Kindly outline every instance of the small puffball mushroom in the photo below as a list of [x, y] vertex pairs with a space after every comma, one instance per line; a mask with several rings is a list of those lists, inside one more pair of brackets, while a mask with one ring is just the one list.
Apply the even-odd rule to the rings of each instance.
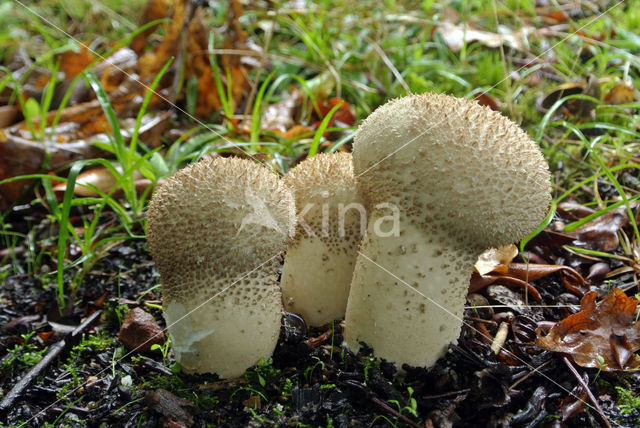
[[366, 227], [366, 212], [362, 199], [358, 196], [353, 170], [351, 153], [330, 153], [317, 155], [299, 164], [283, 177], [283, 182], [293, 189], [298, 218], [296, 232], [293, 243], [288, 247], [282, 272], [281, 285], [285, 310], [299, 313], [309, 325], [319, 326], [344, 317], [350, 285], [358, 248]]
[[151, 201], [148, 213], [148, 245], [162, 280], [163, 313], [169, 330], [176, 359], [186, 373], [216, 373], [222, 377], [236, 377], [263, 358], [270, 359], [279, 335], [282, 312], [281, 295], [277, 282], [282, 253], [295, 229], [295, 208], [292, 194], [275, 173], [249, 160], [234, 158], [215, 158], [202, 160], [179, 171], [158, 188]]
[[376, 356], [400, 365], [432, 366], [446, 351], [449, 344], [456, 341], [460, 333], [465, 299], [474, 263], [484, 249], [516, 242], [526, 236], [543, 220], [550, 201], [550, 176], [547, 165], [536, 144], [517, 125], [498, 113], [469, 100], [435, 94], [422, 94], [394, 100], [374, 111], [361, 125], [354, 140], [354, 170], [361, 190], [369, 200], [369, 223], [356, 264], [346, 314], [345, 339], [349, 348], [356, 351], [362, 341], [372, 347]]

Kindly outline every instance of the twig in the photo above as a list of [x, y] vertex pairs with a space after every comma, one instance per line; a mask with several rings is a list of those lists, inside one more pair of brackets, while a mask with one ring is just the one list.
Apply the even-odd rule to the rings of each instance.
[[423, 395], [422, 394], [421, 399], [426, 400], [432, 400], [451, 397], [459, 396], [463, 394], [467, 394], [472, 390], [469, 388], [438, 394], [432, 395]]
[[577, 371], [570, 362], [566, 356], [563, 356], [563, 360], [564, 362], [575, 377], [579, 383], [585, 391], [590, 400], [593, 404], [605, 427], [611, 428], [611, 425], [608, 420], [603, 411], [599, 405], [595, 397], [587, 385]]
[[7, 394], [0, 403], [0, 415], [4, 414], [13, 407], [14, 403], [37, 377], [41, 375], [42, 373], [49, 365], [53, 361], [58, 357], [67, 352], [75, 345], [79, 343], [82, 333], [98, 319], [103, 311], [99, 310], [91, 315], [82, 323], [64, 338], [53, 345], [42, 359], [23, 376], [23, 377]]
[[422, 427], [407, 417], [401, 414], [397, 411], [391, 407], [385, 402], [377, 397], [373, 395], [370, 398], [371, 401], [385, 411], [396, 417], [396, 418], [409, 425], [416, 428], [422, 428]]
[[505, 322], [502, 322], [499, 327], [498, 331], [495, 336], [491, 345], [491, 349], [494, 354], [498, 355], [503, 347], [507, 337], [509, 325]]
[[508, 388], [509, 392], [513, 389], [519, 384], [530, 377], [531, 376], [538, 372], [548, 364], [549, 364], [551, 360], [548, 360], [543, 363], [519, 379], [510, 386]]
[[364, 38], [376, 51], [381, 58], [384, 63], [390, 70], [395, 77], [406, 92], [407, 95], [413, 94], [410, 88], [403, 78], [398, 70], [391, 61], [386, 54], [374, 40], [368, 38]]

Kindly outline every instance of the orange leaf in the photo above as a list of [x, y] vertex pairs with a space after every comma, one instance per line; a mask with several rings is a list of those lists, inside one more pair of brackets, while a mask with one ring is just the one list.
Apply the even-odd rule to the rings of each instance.
[[53, 334], [53, 331], [43, 331], [37, 333], [38, 337], [39, 337], [44, 341], [48, 341]]
[[607, 103], [617, 105], [630, 103], [634, 101], [635, 96], [633, 88], [625, 84], [618, 84], [611, 89], [605, 96], [604, 99]]
[[495, 111], [500, 111], [498, 101], [486, 92], [481, 92], [483, 93], [477, 93], [474, 97], [474, 98], [480, 105], [489, 107], [490, 108]]
[[60, 62], [60, 71], [64, 72], [67, 79], [72, 78], [83, 71], [90, 64], [94, 61], [95, 57], [83, 44], [78, 53], [70, 50], [64, 52], [59, 56]]
[[635, 321], [635, 311], [638, 304], [637, 299], [628, 296], [622, 291], [616, 288], [597, 306], [595, 302], [597, 292], [589, 292], [581, 299], [581, 311], [568, 317], [560, 322], [555, 324], [544, 337], [538, 328], [537, 345], [546, 350], [566, 354], [582, 367], [597, 368], [607, 371], [634, 371], [640, 369], [640, 357], [634, 353], [640, 348], [640, 322]]

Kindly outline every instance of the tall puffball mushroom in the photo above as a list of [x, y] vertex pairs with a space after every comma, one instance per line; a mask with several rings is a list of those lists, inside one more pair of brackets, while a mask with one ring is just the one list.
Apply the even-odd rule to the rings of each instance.
[[366, 226], [366, 212], [362, 201], [357, 192], [353, 170], [351, 153], [319, 154], [302, 162], [284, 176], [283, 181], [293, 189], [298, 219], [295, 236], [286, 253], [281, 282], [284, 306], [287, 311], [300, 313], [307, 323], [314, 326], [319, 326], [344, 316], [358, 247]]
[[354, 170], [361, 190], [369, 199], [369, 223], [356, 264], [346, 314], [345, 339], [350, 349], [357, 350], [361, 341], [372, 347], [375, 355], [400, 365], [431, 366], [459, 336], [466, 294], [474, 263], [484, 249], [518, 241], [532, 231], [544, 218], [550, 199], [550, 176], [547, 165], [536, 144], [517, 125], [498, 113], [469, 100], [434, 94], [422, 94], [394, 100], [375, 110], [361, 125], [354, 140]]
[[148, 213], [148, 245], [163, 282], [163, 310], [176, 358], [185, 372], [192, 373], [214, 372], [223, 377], [241, 376], [246, 369], [263, 358], [270, 359], [278, 338], [281, 321], [281, 295], [277, 282], [281, 256], [295, 228], [295, 208], [292, 194], [275, 173], [249, 160], [234, 158], [205, 159], [179, 171], [158, 188], [151, 201]]

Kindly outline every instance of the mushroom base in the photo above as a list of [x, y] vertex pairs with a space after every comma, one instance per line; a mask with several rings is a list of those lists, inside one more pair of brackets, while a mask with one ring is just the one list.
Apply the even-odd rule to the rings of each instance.
[[466, 294], [477, 251], [465, 251], [443, 232], [426, 235], [412, 224], [400, 223], [400, 236], [379, 237], [375, 235], [372, 225], [377, 221], [372, 217], [356, 263], [346, 313], [345, 337], [346, 345], [357, 352], [361, 341], [372, 347], [375, 356], [397, 364], [399, 369], [405, 363], [411, 366], [432, 366], [446, 351], [449, 344], [457, 341], [461, 328]]
[[202, 298], [198, 304], [185, 305], [175, 300], [165, 303], [163, 314], [169, 331], [175, 356], [185, 373], [216, 373], [223, 378], [242, 376], [246, 369], [264, 359], [270, 359], [278, 339], [282, 318], [280, 292], [275, 292], [253, 305], [245, 306], [238, 305], [232, 296], [219, 296], [211, 302], [206, 303], [206, 298]]

